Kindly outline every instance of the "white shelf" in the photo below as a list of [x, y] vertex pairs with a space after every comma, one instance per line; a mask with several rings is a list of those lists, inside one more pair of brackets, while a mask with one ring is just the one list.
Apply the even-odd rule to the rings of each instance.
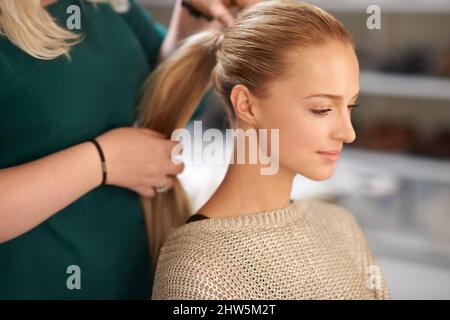
[[343, 158], [341, 163], [342, 167], [337, 167], [345, 171], [347, 168], [349, 172], [366, 174], [367, 173], [404, 179], [422, 182], [436, 183], [450, 186], [450, 161], [448, 160], [430, 158], [411, 155], [393, 153], [389, 152], [371, 151], [367, 150], [346, 148], [343, 153]]
[[[450, 1], [446, 0], [332, 0], [309, 0], [308, 2], [326, 10], [337, 12], [366, 13], [367, 6], [376, 5], [380, 6], [382, 12], [395, 13], [421, 13], [444, 14], [450, 14]], [[137, 0], [143, 4], [164, 7], [171, 7], [177, 0]]]
[[366, 71], [362, 71], [360, 79], [361, 81], [361, 93], [366, 95], [383, 96], [403, 97], [414, 98], [420, 98], [438, 100], [450, 100], [450, 79], [425, 76], [415, 76], [395, 74], [390, 74], [378, 72]]

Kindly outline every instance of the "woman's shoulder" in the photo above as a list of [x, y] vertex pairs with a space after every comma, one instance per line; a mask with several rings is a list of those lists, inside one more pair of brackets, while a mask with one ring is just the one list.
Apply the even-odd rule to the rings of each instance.
[[[166, 271], [179, 271], [186, 267], [185, 271], [197, 267], [198, 271], [214, 269], [214, 264], [221, 255], [219, 255], [220, 249], [219, 242], [211, 237], [207, 233], [193, 232], [185, 232], [177, 233], [177, 235], [170, 235], [161, 249], [158, 261], [158, 268], [162, 268]], [[216, 259], [211, 258], [216, 257]]]
[[351, 231], [354, 233], [361, 233], [360, 227], [353, 213], [346, 208], [337, 204], [324, 201], [320, 200], [307, 200], [303, 202], [302, 207], [304, 211], [305, 220], [312, 223], [326, 223], [329, 227], [333, 228], [337, 228], [341, 230], [345, 230], [346, 232]]
[[200, 231], [198, 227], [198, 222], [185, 225], [177, 229], [172, 232], [162, 248], [158, 260], [155, 275], [152, 299], [188, 299], [192, 300], [203, 299], [225, 299], [227, 290], [226, 285], [226, 270], [227, 264], [224, 258], [225, 255], [221, 247], [221, 241], [213, 234], [207, 230]]
[[215, 239], [215, 235], [209, 230], [201, 225], [202, 220], [198, 222], [192, 222], [176, 228], [171, 231], [161, 250], [158, 264], [161, 262], [165, 264], [176, 265], [182, 265], [194, 255], [197, 263], [202, 263], [209, 260], [211, 253], [219, 249], [215, 247], [219, 242]]
[[297, 202], [301, 204], [303, 208], [305, 208], [309, 214], [314, 214], [327, 215], [336, 217], [341, 218], [346, 218], [348, 219], [353, 217], [353, 214], [349, 210], [342, 206], [335, 203], [327, 202], [328, 201], [318, 200], [313, 199], [311, 200], [297, 200]]

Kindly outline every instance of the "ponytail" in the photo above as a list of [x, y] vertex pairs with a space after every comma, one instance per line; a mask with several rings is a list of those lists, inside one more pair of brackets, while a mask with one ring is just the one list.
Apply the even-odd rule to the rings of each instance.
[[[267, 84], [288, 75], [291, 67], [290, 62], [285, 58], [287, 53], [295, 49], [320, 45], [336, 40], [346, 44], [353, 44], [351, 36], [342, 24], [328, 13], [314, 6], [295, 0], [267, 0], [255, 5], [241, 13], [234, 24], [224, 32], [217, 30], [208, 30], [194, 35], [150, 76], [145, 86], [145, 92], [139, 108], [141, 112], [140, 125], [170, 136], [174, 130], [184, 127], [189, 120], [202, 95], [212, 79], [217, 93], [224, 102], [229, 119], [234, 120], [235, 116], [230, 97], [233, 88], [238, 84], [244, 85], [256, 96], [263, 97], [268, 93]], [[185, 223], [190, 211], [186, 195], [177, 179], [173, 189], [165, 194], [159, 194], [153, 199], [142, 199], [148, 225], [148, 230], [154, 261], [158, 257], [160, 248], [164, 242], [171, 228], [175, 228]]]
[[[212, 72], [216, 65], [216, 53], [223, 39], [223, 33], [219, 30], [211, 29], [196, 34], [188, 38], [180, 48], [169, 58], [158, 67], [145, 82], [141, 99], [138, 108], [138, 120], [139, 126], [154, 130], [170, 137], [173, 131], [184, 127], [190, 119], [205, 92], [209, 87], [211, 83]], [[153, 263], [157, 262], [159, 252], [171, 229], [178, 227], [185, 223], [190, 214], [190, 205], [186, 194], [177, 178], [175, 176], [173, 188], [165, 193], [160, 193], [151, 199], [142, 197], [141, 201], [144, 209], [151, 252]]]

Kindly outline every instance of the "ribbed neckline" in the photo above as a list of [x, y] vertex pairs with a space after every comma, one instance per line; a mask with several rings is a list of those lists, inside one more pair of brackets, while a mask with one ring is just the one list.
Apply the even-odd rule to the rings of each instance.
[[194, 221], [182, 226], [174, 231], [174, 235], [187, 231], [192, 228], [222, 229], [248, 227], [263, 227], [272, 226], [276, 224], [281, 224], [290, 222], [299, 218], [303, 215], [306, 209], [306, 205], [303, 201], [295, 200], [286, 207], [278, 209], [270, 210], [254, 213], [250, 213], [232, 217], [216, 218], [210, 218], [202, 220]]

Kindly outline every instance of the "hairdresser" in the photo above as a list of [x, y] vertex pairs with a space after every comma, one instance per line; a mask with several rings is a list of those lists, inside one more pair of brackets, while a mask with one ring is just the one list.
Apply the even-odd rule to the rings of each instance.
[[147, 235], [139, 196], [150, 197], [171, 187], [172, 177], [183, 171], [183, 165], [171, 163], [170, 154], [176, 143], [156, 132], [135, 127], [137, 98], [143, 82], [158, 63], [168, 57], [183, 37], [212, 23], [233, 24], [233, 18], [229, 10], [235, 6], [241, 9], [258, 1], [194, 0], [176, 2], [169, 29], [165, 30], [134, 0], [0, 0], [0, 299], [144, 299], [150, 297], [154, 269], [149, 258]]

